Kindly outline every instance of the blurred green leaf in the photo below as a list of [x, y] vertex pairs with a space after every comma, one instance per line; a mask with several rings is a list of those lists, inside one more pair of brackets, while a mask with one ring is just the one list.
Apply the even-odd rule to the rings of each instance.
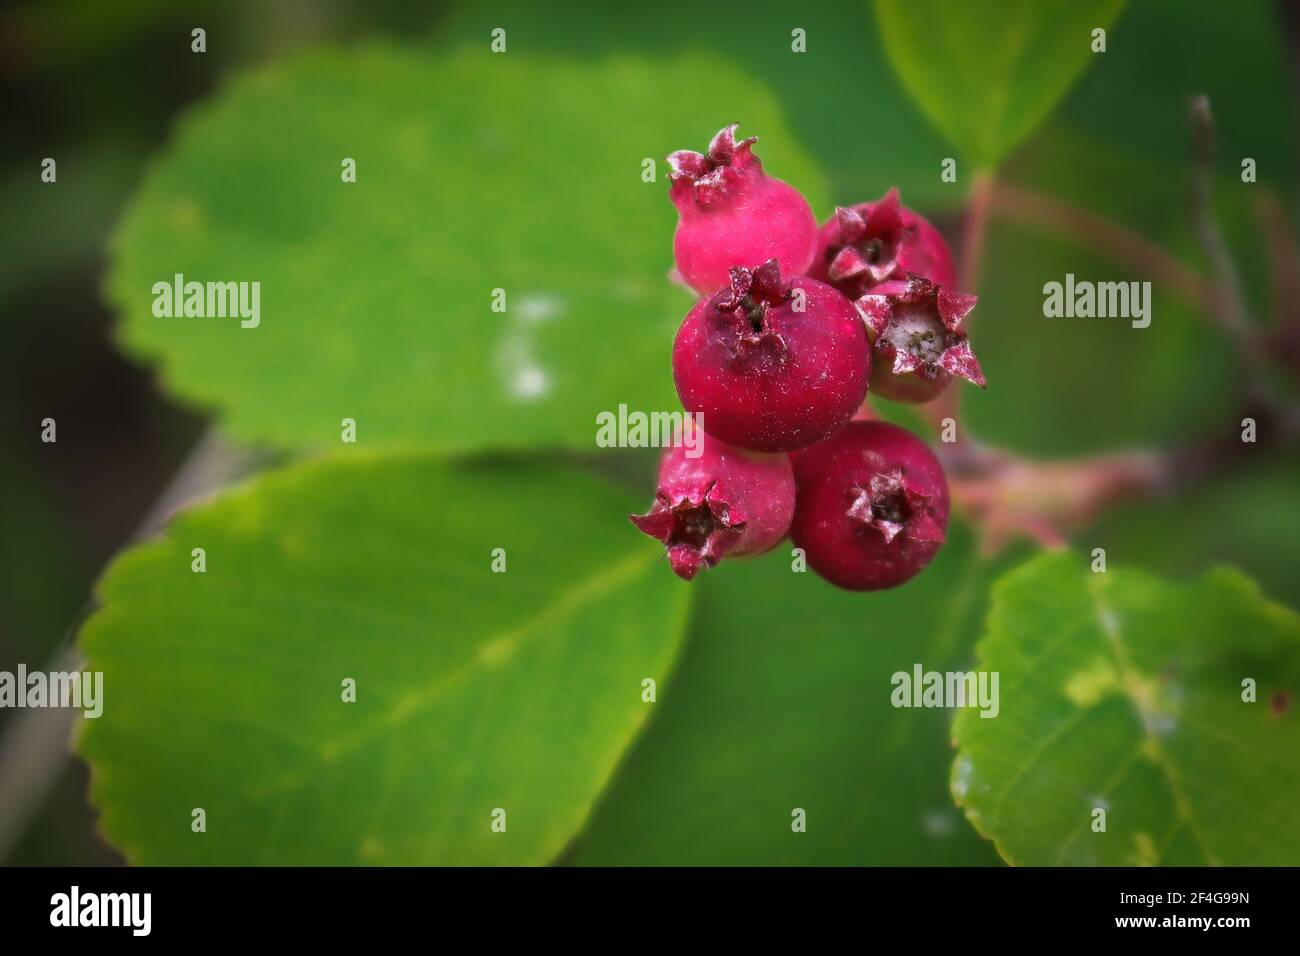
[[[675, 214], [666, 198], [664, 155], [679, 146], [702, 146], [729, 120], [764, 133], [764, 165], [822, 204], [825, 188], [781, 122], [780, 111], [763, 86], [723, 61], [700, 57], [654, 62], [615, 57], [585, 66], [532, 58], [520, 51], [428, 57], [374, 46], [352, 53], [315, 53], [240, 79], [181, 123], [175, 142], [149, 176], [116, 236], [109, 289], [123, 317], [120, 340], [135, 355], [156, 360], [173, 393], [218, 409], [235, 437], [303, 448], [337, 441], [340, 420], [355, 418], [361, 444], [403, 444], [445, 449], [593, 445], [596, 413], [627, 405], [645, 410], [677, 407], [666, 365], [673, 335], [692, 298], [667, 282]], [[247, 330], [235, 319], [156, 318], [151, 286], [178, 273], [197, 281], [261, 281], [261, 325]], [[343, 157], [357, 160], [357, 183], [340, 182]], [[492, 312], [493, 289], [506, 290], [506, 313]], [[645, 158], [656, 161], [658, 182], [641, 181]], [[689, 98], [664, 95], [668, 88], [693, 90]]]
[[959, 4], [930, 0], [875, 0], [885, 49], [903, 84], [928, 118], [979, 168], [992, 168], [1035, 129], [1097, 54], [1091, 51], [1093, 29], [1109, 27], [1124, 5], [1122, 0], [972, 0]]
[[[741, 11], [729, 4], [702, 4], [691, 8], [688, 24], [655, 0], [629, 0], [604, 7], [585, 0], [552, 0], [544, 5], [528, 0], [476, 0], [458, 5], [440, 40], [485, 45], [493, 27], [508, 27], [512, 50], [540, 51], [592, 60], [627, 51], [657, 59], [669, 51], [690, 51], [727, 58], [754, 71], [771, 88], [785, 112], [786, 126], [815, 158], [830, 181], [835, 203], [852, 204], [879, 197], [896, 184], [907, 202], [917, 207], [959, 206], [966, 193], [961, 185], [940, 181], [943, 141], [912, 105], [885, 59], [876, 20], [862, 0], [824, 0], [792, 11], [788, 0], [749, 0]], [[688, 109], [688, 100], [709, 88], [689, 90], [674, 82], [664, 95]], [[751, 132], [761, 136], [761, 156], [773, 140], [766, 130], [753, 125]], [[805, 53], [792, 50], [794, 29], [802, 30]], [[832, 208], [813, 203], [820, 220], [830, 216]], [[751, 122], [738, 112], [737, 118], [748, 127]]]
[[[1300, 487], [1300, 459], [1267, 460], [1257, 445], [1243, 444], [1240, 469], [1169, 498], [1138, 501], [1108, 513], [1096, 526], [1075, 538], [1085, 550], [1104, 547], [1110, 560], [1167, 575], [1186, 576], [1216, 563], [1232, 563], [1257, 580], [1268, 594], [1293, 607], [1300, 607], [1300, 580], [1295, 572], [1300, 565], [1300, 510], [1296, 506], [1296, 489]], [[1207, 534], [1206, 515], [1213, 515], [1213, 534]], [[1223, 428], [1240, 432], [1237, 422], [1225, 422]]]
[[[99, 588], [103, 606], [82, 633], [88, 669], [104, 672], [104, 715], [84, 722], [79, 751], [95, 771], [92, 795], [108, 836], [134, 863], [153, 864], [541, 864], [557, 856], [578, 828], [647, 713], [641, 680], [666, 677], [685, 626], [689, 589], [656, 563], [656, 553], [620, 519], [630, 506], [622, 494], [569, 469], [518, 462], [450, 468], [428, 458], [369, 457], [350, 462], [329, 461], [274, 474], [176, 520], [162, 540], [130, 550], [116, 562]], [[206, 809], [207, 833], [190, 832], [191, 809]], [[191, 571], [191, 548], [206, 548], [207, 573]], [[489, 829], [496, 807], [507, 810], [505, 834]], [[356, 680], [356, 703], [341, 700], [343, 679]], [[506, 573], [491, 571], [495, 548], [505, 551]]]
[[979, 304], [971, 316], [971, 339], [991, 385], [984, 391], [965, 386], [964, 420], [982, 440], [1030, 454], [1071, 456], [1134, 444], [1162, 444], [1202, 434], [1208, 422], [1219, 420], [1235, 401], [1236, 362], [1222, 335], [1209, 327], [1207, 319], [1166, 286], [1152, 284], [1148, 328], [1135, 328], [1129, 318], [1045, 317], [1043, 288], [1049, 281], [1064, 284], [1069, 273], [1079, 282], [1134, 282], [1147, 278], [1133, 268], [1077, 242], [1001, 221], [991, 230]]
[[[1019, 186], [1026, 186], [1058, 202], [1067, 203], [1093, 217], [1104, 217], [1159, 248], [1210, 282], [1210, 270], [1194, 232], [1192, 193], [1192, 156], [1190, 143], [1180, 142], [1184, 152], [1171, 162], [1158, 152], [1136, 148], [1131, 141], [1106, 140], [1065, 123], [1055, 123], [1046, 128], [1005, 166], [998, 179]], [[1239, 170], [1223, 169], [1213, 184], [1215, 214], [1232, 248], [1247, 297], [1264, 317], [1270, 304], [1269, 238], [1262, 229], [1258, 206], [1275, 187], [1271, 184], [1242, 183]], [[1098, 238], [1092, 247], [1119, 265], [1127, 265], [1125, 250]], [[1192, 288], [1173, 289], [1156, 284], [1157, 293], [1192, 292]], [[1207, 332], [1217, 335], [1209, 316], [1203, 316]], [[997, 260], [991, 256], [986, 264], [992, 266]]]
[[[985, 393], [967, 389], [966, 405], [972, 427], [984, 438], [1029, 452], [1066, 455], [1130, 444], [1163, 444], [1200, 437], [1207, 429], [1236, 427], [1232, 417], [1239, 402], [1241, 370], [1235, 344], [1195, 300], [1193, 283], [1167, 280], [1148, 271], [1108, 234], [1076, 230], [1049, 208], [1065, 204], [1087, 219], [1105, 219], [1148, 247], [1162, 250], [1171, 264], [1209, 281], [1209, 269], [1194, 235], [1190, 193], [1190, 154], [1176, 165], [1122, 143], [1101, 140], [1064, 123], [1051, 123], [998, 174], [1003, 190], [1034, 198], [1040, 210], [1033, 216], [995, 204], [972, 336], [992, 383]], [[1218, 217], [1230, 241], [1257, 317], [1267, 317], [1271, 298], [1268, 249], [1255, 214], [1267, 184], [1243, 184], [1238, 176], [1224, 174], [1214, 183]], [[1151, 327], [1137, 330], [1123, 319], [1045, 318], [1042, 313], [1046, 282], [1064, 282], [1067, 273], [1092, 282], [1152, 280]]]
[[[963, 710], [953, 726], [960, 752], [952, 770], [952, 793], [977, 828], [995, 841], [1004, 857], [1015, 864], [1134, 865], [1294, 865], [1300, 862], [1300, 737], [1295, 696], [1300, 680], [1300, 616], [1263, 598], [1255, 584], [1234, 570], [1218, 569], [1188, 583], [1169, 583], [1130, 569], [1091, 574], [1086, 559], [1068, 552], [1037, 557], [996, 584], [987, 635], [979, 644], [979, 668], [1000, 674], [1000, 714], [993, 720]], [[1257, 680], [1258, 702], [1243, 702], [1243, 678]], [[1094, 808], [1106, 809], [1105, 832], [1093, 831]], [[1275, 693], [1290, 704], [1274, 705]]]
[[[1172, 175], [1186, 168], [1190, 149], [1188, 104], [1192, 94], [1208, 94], [1215, 116], [1219, 171], [1248, 193], [1257, 187], [1240, 183], [1241, 161], [1246, 156], [1257, 160], [1259, 180], [1294, 190], [1297, 116], [1288, 46], [1289, 27], [1280, 21], [1281, 4], [1262, 2], [1188, 5], [1184, 0], [1144, 0], [1131, 4], [1108, 38], [1108, 49], [1062, 104], [1058, 116], [1101, 141], [1123, 145]], [[1098, 199], [1113, 191], [1136, 192], [1131, 185], [1098, 175], [1093, 190]]]
[[[792, 573], [788, 546], [758, 560], [725, 564], [707, 578], [681, 663], [650, 727], [635, 746], [584, 835], [577, 862], [584, 864], [725, 864], [729, 865], [992, 864], [997, 856], [962, 821], [946, 792], [951, 712], [891, 707], [891, 676], [920, 662], [928, 669], [944, 669], [967, 661], [984, 615], [987, 589], [998, 568], [976, 554], [968, 530], [953, 525], [948, 543], [922, 575], [897, 590], [868, 594], [837, 591], [811, 573]], [[792, 810], [806, 810], [807, 832], [792, 833]]]

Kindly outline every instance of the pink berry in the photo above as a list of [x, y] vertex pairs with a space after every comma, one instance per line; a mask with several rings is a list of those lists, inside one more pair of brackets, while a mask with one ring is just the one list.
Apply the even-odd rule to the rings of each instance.
[[870, 350], [862, 322], [853, 304], [828, 285], [803, 277], [784, 283], [775, 259], [755, 269], [733, 268], [729, 287], [699, 302], [687, 315], [678, 331], [673, 350], [673, 371], [679, 397], [687, 411], [702, 413], [704, 429], [721, 440], [747, 449], [769, 452], [796, 450], [826, 438], [851, 419], [866, 395], [871, 369]]
[[830, 439], [792, 456], [797, 487], [797, 509], [790, 531], [795, 545], [803, 549], [809, 565], [822, 577], [843, 589], [868, 591], [895, 587], [911, 579], [932, 559], [944, 541], [950, 510], [948, 486], [940, 463], [924, 443], [903, 428], [881, 421], [855, 421]]
[[905, 278], [908, 273], [922, 276], [945, 288], [956, 288], [957, 278], [948, 245], [939, 231], [920, 215], [900, 204], [898, 190], [892, 187], [881, 200], [837, 209], [835, 215], [820, 228], [817, 254], [808, 273], [812, 277], [831, 284], [852, 299], [875, 290], [875, 286], [888, 280]]
[[713, 567], [723, 558], [755, 555], [771, 549], [786, 535], [795, 508], [795, 484], [788, 456], [755, 454], [728, 445], [702, 431], [693, 431], [695, 449], [703, 452], [696, 458], [689, 457], [684, 441], [666, 452], [660, 466], [655, 502], [648, 514], [628, 516], [639, 530], [665, 543], [672, 570], [682, 579], [691, 580], [701, 567]]
[[734, 141], [735, 123], [718, 132], [705, 154], [683, 150], [668, 155], [671, 182], [670, 197], [680, 215], [674, 238], [674, 254], [678, 272], [687, 285], [703, 296], [729, 285], [729, 270], [776, 258], [785, 276], [806, 273], [817, 247], [817, 222], [806, 200], [790, 185], [767, 176], [751, 148], [757, 137]]
[[924, 277], [912, 276], [904, 283], [890, 281], [856, 300], [856, 306], [866, 324], [876, 363], [876, 374], [871, 391], [881, 397], [904, 402], [925, 402], [934, 398], [947, 387], [953, 375], [959, 375], [982, 387], [987, 385], [980, 364], [971, 349], [961, 322], [977, 303], [976, 296], [946, 291]]

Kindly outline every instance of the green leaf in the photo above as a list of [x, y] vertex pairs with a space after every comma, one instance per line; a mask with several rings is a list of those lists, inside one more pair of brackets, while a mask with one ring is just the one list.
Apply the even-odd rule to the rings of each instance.
[[[1185, 120], [1179, 142], [1183, 152], [1173, 158], [1138, 147], [1130, 140], [1097, 138], [1095, 131], [1062, 122], [1050, 124], [999, 173], [1000, 182], [1026, 187], [1095, 216], [1109, 219], [1144, 238], [1209, 281], [1211, 271], [1194, 230], [1193, 191], [1193, 159]], [[1241, 182], [1241, 167], [1229, 164], [1216, 178], [1213, 189], [1217, 217], [1231, 245], [1248, 294], [1254, 294], [1259, 311], [1267, 310], [1270, 275], [1267, 237], [1263, 232], [1253, 192], [1256, 184]], [[1095, 248], [1108, 253], [1116, 263], [1126, 263], [1126, 251], [1111, 245], [1107, 236], [1094, 236]]]
[[991, 386], [984, 390], [967, 387], [963, 399], [967, 425], [983, 440], [1030, 454], [1069, 456], [1114, 450], [1118, 446], [1185, 441], [1203, 433], [1207, 422], [1219, 421], [1235, 396], [1236, 362], [1223, 337], [1202, 314], [1175, 296], [1168, 286], [1153, 282], [1148, 299], [1150, 326], [1138, 329], [1130, 318], [1045, 317], [1045, 284], [1066, 282], [1067, 274], [1088, 282], [1142, 282], [1147, 276], [1079, 243], [1015, 224], [998, 222], [990, 231], [987, 265], [976, 310], [972, 314], [971, 340]]
[[[636, 744], [584, 835], [576, 861], [583, 864], [726, 864], [731, 865], [992, 864], [997, 856], [962, 820], [946, 792], [951, 711], [893, 708], [891, 676], [920, 662], [928, 669], [945, 669], [968, 660], [983, 616], [988, 584], [998, 569], [975, 552], [968, 530], [954, 525], [949, 542], [920, 577], [893, 591], [869, 594], [837, 591], [811, 573], [793, 573], [788, 546], [758, 560], [725, 563], [705, 580], [688, 643], [670, 689], [660, 700], [654, 721]], [[794, 808], [806, 810], [807, 832], [792, 832]]]
[[[233, 436], [296, 448], [337, 442], [340, 420], [353, 417], [361, 444], [456, 449], [593, 446], [597, 413], [625, 404], [646, 411], [677, 407], [666, 365], [674, 332], [693, 299], [667, 281], [675, 214], [667, 198], [665, 154], [679, 147], [702, 147], [728, 121], [760, 134], [766, 169], [798, 186], [822, 210], [824, 189], [764, 87], [724, 61], [696, 56], [660, 61], [613, 57], [583, 65], [533, 58], [512, 46], [503, 56], [488, 53], [421, 55], [383, 47], [308, 55], [236, 80], [208, 104], [189, 114], [132, 204], [115, 238], [108, 290], [122, 317], [120, 340], [132, 354], [158, 362], [165, 382], [180, 397], [218, 410]], [[244, 329], [236, 319], [155, 318], [153, 285], [179, 273], [188, 280], [261, 282], [261, 325]], [[340, 179], [344, 157], [357, 161], [357, 182]], [[642, 162], [655, 160], [657, 181], [642, 182]], [[492, 311], [494, 289], [504, 289], [506, 313]]]
[[[997, 583], [986, 636], [979, 644], [979, 667], [1000, 674], [1000, 714], [991, 720], [965, 710], [953, 727], [960, 751], [952, 772], [952, 793], [977, 828], [994, 840], [1007, 861], [1028, 865], [1218, 864], [1295, 865], [1300, 862], [1300, 737], [1295, 696], [1300, 683], [1300, 616], [1263, 598], [1255, 584], [1234, 570], [1220, 568], [1188, 583], [1170, 583], [1127, 568], [1092, 574], [1086, 559], [1068, 552], [1038, 557]], [[1258, 702], [1243, 702], [1245, 678], [1257, 681]], [[1095, 808], [1105, 808], [1105, 832], [1093, 831]]]
[[[898, 186], [907, 205], [932, 213], [936, 206], [959, 207], [966, 196], [962, 185], [942, 182], [939, 173], [944, 141], [902, 91], [883, 53], [876, 19], [862, 0], [828, 0], [802, 5], [792, 19], [788, 0], [747, 0], [742, 15], [730, 4], [696, 4], [691, 8], [688, 29], [657, 0], [621, 0], [617, 7], [596, 11], [589, 0], [553, 0], [541, 5], [532, 0], [475, 0], [460, 3], [443, 24], [441, 42], [483, 44], [493, 28], [508, 23], [510, 37], [531, 49], [588, 61], [606, 58], [612, 50], [652, 57], [683, 51], [729, 56], [744, 50], [783, 108], [790, 131], [816, 159], [831, 184], [835, 202], [847, 205], [881, 197], [890, 186]], [[802, 29], [805, 53], [793, 53], [794, 29]], [[845, 103], [856, 96], [869, 108], [859, 112]], [[820, 218], [832, 211], [814, 204]], [[764, 134], [762, 151], [771, 140]]]
[[[1242, 466], [1214, 480], [1193, 486], [1174, 496], [1136, 502], [1107, 513], [1096, 525], [1078, 538], [1090, 548], [1103, 547], [1115, 563], [1134, 564], [1163, 575], [1183, 576], [1199, 572], [1211, 564], [1228, 562], [1255, 578], [1269, 595], [1292, 607], [1300, 606], [1300, 517], [1295, 490], [1300, 487], [1300, 457], [1273, 458], [1259, 445], [1241, 444]], [[1213, 515], [1214, 534], [1206, 534], [1205, 515]], [[1239, 431], [1238, 423], [1228, 423], [1223, 432]]]
[[1092, 30], [1109, 27], [1124, 5], [1122, 0], [973, 0], [959, 4], [933, 0], [875, 0], [886, 53], [904, 85], [924, 113], [968, 159], [981, 168], [993, 167], [1036, 128], [1096, 55], [1092, 50]]
[[[541, 864], [556, 858], [579, 827], [650, 708], [642, 699], [643, 678], [665, 679], [685, 625], [689, 590], [656, 562], [657, 554], [621, 520], [630, 503], [609, 487], [566, 468], [516, 462], [451, 468], [427, 457], [375, 457], [305, 466], [274, 474], [175, 521], [163, 539], [129, 551], [116, 562], [99, 588], [103, 606], [83, 631], [87, 669], [104, 672], [104, 715], [84, 721], [79, 751], [93, 766], [93, 791], [106, 835], [137, 864]], [[206, 573], [191, 572], [191, 551], [206, 549]], [[206, 810], [206, 833], [191, 832], [191, 810]], [[341, 700], [344, 678], [356, 680], [356, 703]], [[506, 810], [506, 832], [490, 829], [496, 808]], [[492, 572], [495, 548], [505, 549], [506, 572]]]
[[[1242, 158], [1255, 158], [1259, 180], [1293, 192], [1297, 130], [1297, 99], [1282, 93], [1293, 83], [1288, 40], [1291, 31], [1283, 21], [1281, 5], [1265, 3], [1201, 4], [1191, 16], [1185, 0], [1142, 0], [1129, 6], [1120, 25], [1114, 31], [1098, 69], [1090, 70], [1061, 107], [1060, 116], [1102, 141], [1125, 145], [1167, 171], [1187, 168], [1191, 146], [1187, 105], [1192, 94], [1208, 94], [1214, 111], [1219, 171], [1234, 180], [1243, 206], [1255, 201], [1256, 185], [1240, 182]], [[1101, 175], [1093, 179], [1094, 196], [1121, 185]]]

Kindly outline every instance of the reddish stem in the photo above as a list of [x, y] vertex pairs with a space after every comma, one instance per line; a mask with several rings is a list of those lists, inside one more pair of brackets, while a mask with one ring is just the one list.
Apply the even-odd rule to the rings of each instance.
[[993, 172], [983, 171], [976, 174], [972, 182], [962, 236], [961, 251], [961, 264], [959, 278], [960, 292], [973, 293], [978, 287], [986, 239], [991, 201], [996, 187]]

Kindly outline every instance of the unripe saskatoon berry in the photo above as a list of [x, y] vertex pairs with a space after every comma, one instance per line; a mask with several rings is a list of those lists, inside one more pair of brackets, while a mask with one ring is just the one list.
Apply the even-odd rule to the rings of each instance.
[[702, 413], [704, 429], [721, 440], [748, 449], [769, 452], [796, 450], [826, 438], [849, 421], [866, 396], [871, 369], [870, 351], [863, 324], [853, 304], [830, 286], [802, 276], [784, 283], [774, 259], [756, 269], [733, 268], [729, 287], [698, 303], [683, 320], [673, 347], [673, 373], [679, 397], [687, 411]]
[[703, 452], [696, 458], [689, 457], [685, 442], [667, 451], [661, 460], [655, 502], [648, 514], [628, 516], [638, 529], [664, 543], [671, 567], [679, 577], [690, 581], [701, 567], [713, 567], [723, 558], [755, 555], [773, 548], [786, 534], [795, 508], [795, 486], [789, 456], [751, 453], [733, 447], [701, 431], [695, 431], [692, 444]]
[[892, 280], [856, 300], [855, 304], [865, 323], [872, 346], [875, 366], [874, 394], [897, 401], [918, 403], [931, 400], [946, 388], [953, 375], [961, 376], [981, 387], [987, 385], [980, 364], [971, 349], [961, 322], [977, 303], [976, 296], [950, 292], [923, 278], [912, 275], [904, 284]]
[[844, 589], [868, 591], [895, 587], [911, 579], [932, 559], [944, 541], [950, 510], [948, 486], [940, 463], [924, 443], [903, 428], [881, 421], [855, 421], [827, 441], [792, 455], [797, 487], [797, 509], [790, 531], [795, 545], [804, 549], [809, 566], [828, 581]]
[[817, 245], [817, 223], [808, 202], [790, 185], [767, 176], [751, 149], [757, 137], [734, 142], [735, 123], [719, 131], [705, 154], [683, 150], [668, 155], [671, 182], [670, 197], [680, 215], [674, 238], [674, 253], [677, 269], [685, 283], [704, 296], [728, 285], [730, 268], [746, 267], [775, 258], [786, 275], [804, 274], [812, 261]]
[[900, 203], [898, 190], [892, 187], [881, 200], [837, 209], [835, 214], [819, 230], [818, 250], [808, 275], [831, 284], [853, 300], [873, 290], [878, 284], [893, 279], [903, 279], [910, 273], [926, 278], [945, 288], [956, 288], [957, 278], [949, 248], [941, 233], [925, 219]]

